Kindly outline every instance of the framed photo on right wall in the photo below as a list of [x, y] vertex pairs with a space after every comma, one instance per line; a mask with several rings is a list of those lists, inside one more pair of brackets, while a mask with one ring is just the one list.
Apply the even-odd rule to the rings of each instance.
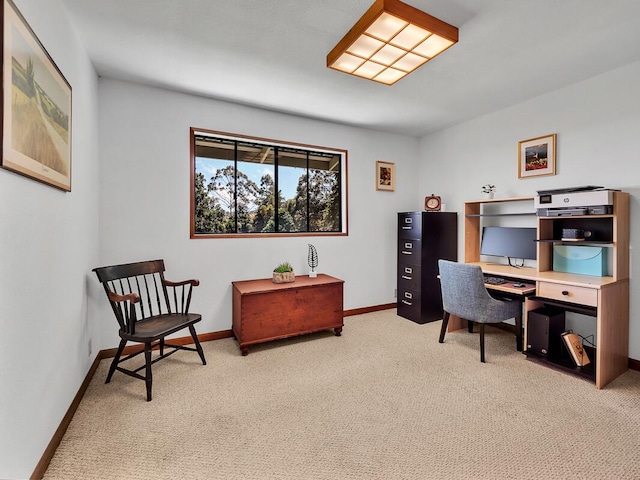
[[518, 142], [518, 178], [524, 178], [548, 175], [555, 175], [556, 167], [556, 134], [552, 134], [546, 136], [534, 138]]

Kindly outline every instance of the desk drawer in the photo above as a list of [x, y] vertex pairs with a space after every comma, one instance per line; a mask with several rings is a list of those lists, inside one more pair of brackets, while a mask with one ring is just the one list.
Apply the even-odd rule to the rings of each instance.
[[597, 307], [598, 292], [597, 289], [545, 282], [540, 281], [538, 287], [537, 292], [537, 296], [556, 300]]

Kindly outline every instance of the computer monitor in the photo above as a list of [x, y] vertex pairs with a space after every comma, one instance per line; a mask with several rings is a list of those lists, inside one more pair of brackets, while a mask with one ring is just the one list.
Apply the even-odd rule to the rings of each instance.
[[482, 237], [480, 253], [482, 255], [505, 257], [509, 259], [510, 265], [512, 259], [525, 260], [536, 260], [536, 228], [522, 227], [484, 227]]

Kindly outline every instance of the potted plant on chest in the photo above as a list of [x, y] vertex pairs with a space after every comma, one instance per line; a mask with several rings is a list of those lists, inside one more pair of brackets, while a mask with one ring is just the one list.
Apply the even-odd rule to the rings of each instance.
[[289, 262], [283, 262], [276, 267], [273, 272], [272, 281], [275, 283], [289, 283], [295, 281], [295, 274], [293, 268]]

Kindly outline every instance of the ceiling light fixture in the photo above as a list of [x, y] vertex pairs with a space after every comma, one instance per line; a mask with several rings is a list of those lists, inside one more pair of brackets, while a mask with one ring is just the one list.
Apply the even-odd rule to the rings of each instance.
[[393, 84], [454, 44], [458, 42], [458, 29], [449, 24], [398, 0], [377, 0], [339, 42], [327, 56], [327, 67], [388, 85]]

